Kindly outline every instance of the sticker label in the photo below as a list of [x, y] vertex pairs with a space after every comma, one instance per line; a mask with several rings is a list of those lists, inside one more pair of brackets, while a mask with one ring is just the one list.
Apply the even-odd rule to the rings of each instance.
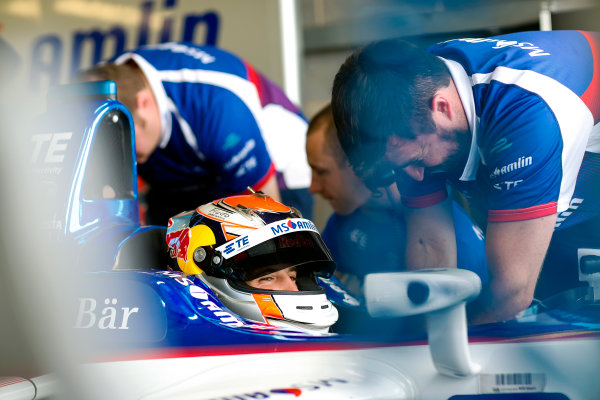
[[505, 393], [487, 394], [465, 395], [456, 395], [449, 398], [448, 400], [571, 400], [567, 396], [561, 393], [531, 392], [533, 393]]
[[492, 393], [517, 392], [521, 393], [526, 392], [542, 392], [545, 386], [546, 378], [544, 373], [507, 373], [503, 374], [480, 374], [479, 379], [480, 393]]

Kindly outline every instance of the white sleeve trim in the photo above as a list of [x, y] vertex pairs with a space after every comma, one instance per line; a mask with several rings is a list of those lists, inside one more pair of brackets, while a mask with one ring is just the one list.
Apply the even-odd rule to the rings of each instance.
[[[566, 210], [573, 194], [578, 173], [593, 125], [593, 117], [591, 112], [580, 98], [568, 88], [552, 78], [531, 70], [518, 70], [505, 67], [499, 67], [490, 73], [472, 75], [473, 84], [485, 84], [495, 80], [507, 84], [512, 84], [539, 95], [549, 106], [558, 121], [563, 141], [562, 164], [563, 174], [558, 202], [558, 212]], [[585, 135], [584, 139], [580, 135]]]

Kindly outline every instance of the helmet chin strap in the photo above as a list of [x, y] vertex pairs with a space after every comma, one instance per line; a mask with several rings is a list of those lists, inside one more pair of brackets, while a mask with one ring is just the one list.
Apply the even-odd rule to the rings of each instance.
[[227, 279], [208, 276], [205, 272], [197, 276], [214, 291], [219, 299], [227, 308], [241, 317], [249, 320], [267, 324], [283, 329], [304, 332], [310, 334], [325, 334], [338, 318], [338, 312], [334, 305], [327, 299], [323, 289], [323, 293], [289, 291], [253, 293], [252, 288], [241, 285], [232, 285], [231, 281]]
[[[315, 329], [328, 328], [336, 322], [338, 318], [338, 311], [328, 299], [324, 293], [318, 294], [313, 294], [295, 295], [299, 292], [291, 292], [288, 294], [272, 294], [272, 302], [276, 305], [283, 320], [295, 326], [305, 328], [311, 331]], [[266, 315], [267, 319], [270, 316]]]

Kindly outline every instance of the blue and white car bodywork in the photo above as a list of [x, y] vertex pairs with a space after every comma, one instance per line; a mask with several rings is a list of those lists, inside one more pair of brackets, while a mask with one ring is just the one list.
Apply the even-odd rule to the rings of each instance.
[[[34, 171], [48, 204], [45, 224], [60, 262], [72, 262], [77, 279], [69, 315], [74, 346], [86, 349], [79, 372], [91, 391], [125, 399], [195, 398], [200, 399], [450, 399], [455, 400], [486, 399], [586, 400], [600, 397], [600, 300], [597, 286], [571, 291], [548, 303], [526, 310], [519, 319], [467, 328], [464, 305], [480, 293], [479, 277], [466, 270], [442, 270], [368, 275], [364, 300], [352, 297], [337, 280], [320, 279], [340, 313], [340, 321], [331, 334], [311, 335], [248, 320], [230, 311], [201, 279], [170, 270], [164, 235], [167, 227], [140, 225], [136, 179], [133, 121], [127, 109], [115, 99], [115, 85], [111, 82], [92, 82], [57, 88], [49, 98], [48, 112], [40, 120], [41, 131], [34, 133]], [[0, 399], [26, 399], [51, 397], [60, 391], [56, 374], [43, 371], [37, 376], [0, 378]], [[597, 284], [600, 273], [594, 267], [596, 250], [582, 250], [582, 278]]]

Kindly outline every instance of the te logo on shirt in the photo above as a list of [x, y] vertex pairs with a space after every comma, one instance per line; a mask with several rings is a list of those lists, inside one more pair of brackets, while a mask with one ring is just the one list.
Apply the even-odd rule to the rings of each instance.
[[507, 191], [512, 189], [519, 185], [519, 184], [523, 182], [522, 178], [521, 180], [509, 181], [500, 182], [493, 185], [494, 188], [501, 191]]

